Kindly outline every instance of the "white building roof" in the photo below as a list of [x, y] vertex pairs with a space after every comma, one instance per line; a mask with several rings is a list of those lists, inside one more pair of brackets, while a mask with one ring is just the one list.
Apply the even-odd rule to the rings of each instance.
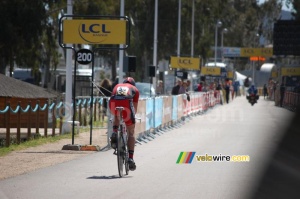
[[273, 68], [275, 65], [276, 64], [270, 63], [266, 63], [262, 65], [260, 70], [263, 72], [271, 72]]

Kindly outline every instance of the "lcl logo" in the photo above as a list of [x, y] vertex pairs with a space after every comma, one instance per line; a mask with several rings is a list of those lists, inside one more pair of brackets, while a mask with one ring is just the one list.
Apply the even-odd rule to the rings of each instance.
[[[80, 37], [84, 40], [90, 43], [98, 43], [104, 41], [108, 35], [112, 31], [107, 30], [106, 24], [89, 24], [91, 25], [85, 24], [80, 24], [79, 28], [78, 29]], [[101, 39], [99, 40], [98, 38], [96, 42], [93, 37], [97, 37]]]
[[81, 32], [84, 33], [109, 33], [111, 32], [106, 29], [106, 24], [93, 24], [89, 25], [85, 24], [81, 24]]
[[262, 54], [272, 54], [273, 49], [271, 48], [263, 48], [261, 51]]
[[178, 59], [178, 64], [191, 65], [192, 63], [190, 59]]
[[293, 74], [296, 73], [296, 69], [287, 69], [286, 71], [289, 73]]
[[212, 73], [216, 72], [215, 71], [215, 69], [211, 68], [207, 68], [206, 71]]
[[253, 54], [254, 52], [254, 50], [252, 49], [243, 49], [243, 52], [246, 54]]

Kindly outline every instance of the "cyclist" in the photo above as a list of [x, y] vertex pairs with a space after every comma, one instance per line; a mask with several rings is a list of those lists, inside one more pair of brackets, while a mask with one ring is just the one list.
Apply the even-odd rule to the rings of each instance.
[[257, 89], [254, 85], [253, 83], [249, 89], [248, 90], [249, 95], [250, 94], [254, 94], [256, 96], [258, 91], [257, 90]]
[[134, 134], [135, 126], [135, 116], [137, 109], [139, 97], [139, 90], [135, 86], [135, 81], [132, 77], [128, 77], [124, 79], [123, 83], [117, 84], [114, 88], [112, 92], [112, 96], [110, 97], [109, 106], [111, 112], [114, 116], [113, 129], [113, 133], [110, 139], [112, 148], [116, 149], [117, 145], [117, 132], [119, 123], [119, 119], [117, 116], [117, 111], [114, 109], [119, 106], [124, 107], [123, 113], [123, 119], [125, 123], [127, 129], [128, 135], [128, 149], [129, 157], [128, 162], [130, 171], [133, 171], [137, 168], [133, 159], [135, 143], [135, 138]]

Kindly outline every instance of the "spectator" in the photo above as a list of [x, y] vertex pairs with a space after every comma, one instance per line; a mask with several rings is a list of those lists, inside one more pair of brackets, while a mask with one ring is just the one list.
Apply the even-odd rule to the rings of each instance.
[[179, 90], [182, 84], [182, 81], [179, 79], [177, 79], [176, 84], [172, 89], [172, 90], [171, 94], [174, 95], [178, 95], [179, 94]]
[[183, 81], [179, 89], [178, 94], [183, 94], [187, 92], [187, 82], [185, 81]]
[[157, 94], [160, 95], [164, 94], [163, 83], [163, 81], [162, 80], [158, 80], [156, 91]]
[[225, 91], [225, 96], [226, 102], [228, 105], [229, 101], [230, 87], [230, 82], [228, 78], [226, 78], [224, 87]]
[[280, 107], [284, 106], [283, 105], [284, 96], [285, 92], [285, 86], [283, 82], [280, 86]]
[[196, 91], [201, 92], [203, 89], [203, 82], [201, 81], [198, 85]]
[[[273, 98], [275, 101], [275, 98], [277, 95], [276, 89], [279, 88], [280, 88], [281, 85], [280, 85], [278, 81], [276, 81], [278, 82], [274, 81], [273, 86]], [[275, 95], [276, 95], [276, 96], [275, 97]]]
[[112, 85], [112, 90], [113, 90], [115, 86], [119, 83], [119, 77], [117, 76], [113, 84]]
[[244, 87], [249, 88], [250, 84], [250, 80], [248, 76], [244, 81]]
[[233, 85], [232, 80], [230, 80], [229, 79], [230, 89], [232, 100], [234, 99], [234, 94], [235, 94]]
[[239, 90], [240, 85], [239, 81], [235, 81], [233, 85], [234, 89], [234, 93], [235, 97], [237, 97]]
[[266, 84], [264, 84], [263, 90], [264, 100], [266, 96], [267, 98], [268, 96], [268, 89]]
[[[111, 96], [112, 90], [112, 85], [110, 81], [110, 80], [105, 78], [105, 80], [104, 78], [100, 84], [100, 88], [99, 93], [100, 96], [109, 97]], [[103, 105], [102, 108], [102, 121], [104, 121], [104, 116], [106, 116], [107, 110], [107, 105], [108, 101], [107, 98], [103, 98], [102, 105]]]
[[270, 77], [268, 85], [268, 95], [269, 99], [271, 99], [273, 94], [273, 85], [274, 83], [272, 79]]
[[187, 89], [185, 90], [190, 91], [191, 81], [189, 80], [187, 80]]

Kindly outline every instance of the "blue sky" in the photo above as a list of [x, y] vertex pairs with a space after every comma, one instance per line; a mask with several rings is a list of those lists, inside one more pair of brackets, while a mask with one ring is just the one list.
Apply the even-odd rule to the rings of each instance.
[[[289, 9], [285, 6], [285, 2], [284, 0], [282, 10], [292, 11], [291, 10], [293, 9], [289, 8]], [[269, 1], [267, 0], [259, 0], [259, 2], [260, 4], [266, 1]]]

